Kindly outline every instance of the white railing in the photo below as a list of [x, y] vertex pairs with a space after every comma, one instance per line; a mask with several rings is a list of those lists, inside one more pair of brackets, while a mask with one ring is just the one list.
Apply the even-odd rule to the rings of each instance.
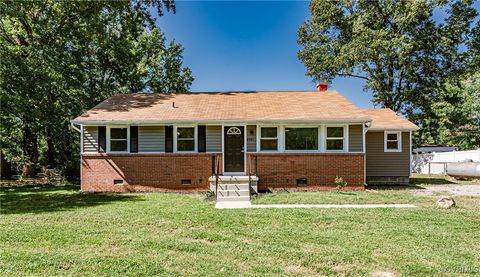
[[476, 150], [459, 151], [432, 153], [412, 154], [412, 171], [416, 173], [433, 174], [446, 174], [446, 163], [455, 162], [462, 162], [467, 159], [471, 159], [475, 162], [480, 162], [480, 148]]

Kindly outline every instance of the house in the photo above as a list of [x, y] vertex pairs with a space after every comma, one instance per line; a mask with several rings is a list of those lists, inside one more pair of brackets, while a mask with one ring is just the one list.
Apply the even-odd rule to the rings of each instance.
[[[343, 177], [348, 183], [348, 189], [364, 189], [365, 184], [409, 183], [411, 148], [411, 132], [418, 127], [389, 109], [360, 109], [350, 102], [338, 92], [331, 90], [313, 91], [233, 92], [177, 94], [136, 93], [115, 95], [73, 120], [71, 124], [81, 132], [81, 191], [101, 192], [160, 191], [206, 191], [217, 188], [217, 183], [228, 184], [235, 189], [246, 182], [250, 191], [285, 188], [301, 188], [311, 190], [333, 189], [335, 176]], [[220, 188], [234, 194], [240, 194], [227, 187]]]

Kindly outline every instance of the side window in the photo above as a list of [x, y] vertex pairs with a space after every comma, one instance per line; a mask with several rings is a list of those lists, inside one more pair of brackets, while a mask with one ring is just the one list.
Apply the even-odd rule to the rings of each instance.
[[344, 127], [326, 127], [326, 150], [340, 151], [344, 150], [344, 146], [345, 136]]
[[178, 127], [177, 130], [177, 151], [195, 151], [195, 128], [193, 127]]
[[110, 151], [113, 152], [124, 152], [128, 151], [128, 129], [127, 127], [124, 127], [120, 128], [110, 128]]
[[260, 150], [263, 151], [277, 151], [278, 149], [277, 127], [261, 127], [260, 146]]
[[387, 152], [401, 152], [401, 132], [390, 132], [386, 131], [384, 135], [384, 151]]

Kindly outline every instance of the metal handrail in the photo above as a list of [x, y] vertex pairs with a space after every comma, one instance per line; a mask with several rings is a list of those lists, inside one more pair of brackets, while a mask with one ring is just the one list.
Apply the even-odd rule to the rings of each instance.
[[251, 184], [251, 155], [247, 155], [248, 159], [247, 158], [248, 174], [248, 180], [249, 188], [250, 190]]
[[219, 160], [217, 156], [215, 156], [215, 196], [218, 197], [218, 188], [219, 172]]

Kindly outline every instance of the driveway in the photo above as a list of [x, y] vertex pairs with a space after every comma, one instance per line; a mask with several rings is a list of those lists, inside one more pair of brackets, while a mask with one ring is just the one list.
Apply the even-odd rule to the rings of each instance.
[[425, 186], [424, 189], [416, 189], [412, 191], [414, 194], [419, 195], [431, 195], [437, 192], [445, 192], [452, 195], [465, 196], [473, 196], [480, 197], [480, 185], [434, 185], [432, 186]]

